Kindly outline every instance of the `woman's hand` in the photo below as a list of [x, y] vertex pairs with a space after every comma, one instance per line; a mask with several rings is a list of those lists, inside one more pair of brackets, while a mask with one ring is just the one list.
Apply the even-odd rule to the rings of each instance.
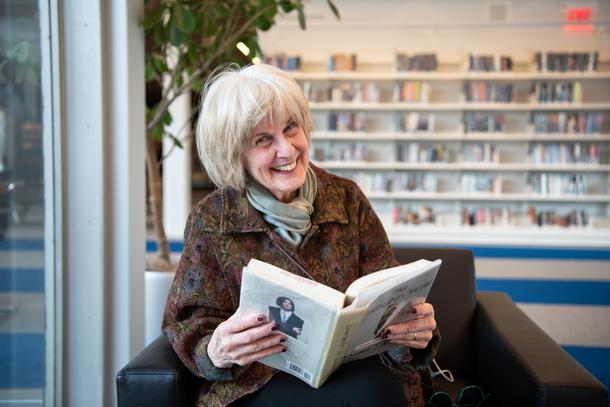
[[241, 315], [238, 311], [216, 328], [208, 345], [207, 350], [208, 355], [215, 366], [221, 368], [228, 368], [235, 364], [243, 366], [267, 356], [283, 352], [287, 347], [282, 343], [286, 340], [285, 336], [277, 332], [277, 323], [268, 320], [265, 316], [258, 314]]
[[417, 349], [425, 349], [433, 336], [433, 331], [436, 327], [436, 322], [434, 318], [434, 310], [432, 305], [428, 303], [423, 303], [412, 307], [410, 312], [417, 314], [416, 318], [406, 322], [394, 324], [387, 327], [381, 337], [393, 343]]

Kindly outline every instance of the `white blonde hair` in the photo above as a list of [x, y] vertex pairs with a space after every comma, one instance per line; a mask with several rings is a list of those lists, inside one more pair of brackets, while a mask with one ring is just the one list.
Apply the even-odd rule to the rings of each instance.
[[246, 174], [243, 158], [244, 151], [251, 139], [254, 128], [266, 119], [273, 124], [282, 123], [289, 118], [302, 128], [309, 143], [312, 126], [312, 121], [308, 102], [298, 84], [284, 71], [269, 65], [251, 65], [241, 69], [236, 64], [221, 67], [209, 77], [204, 86], [200, 111], [196, 129], [196, 141], [199, 157], [212, 182], [219, 187], [229, 186], [241, 191], [245, 188]]

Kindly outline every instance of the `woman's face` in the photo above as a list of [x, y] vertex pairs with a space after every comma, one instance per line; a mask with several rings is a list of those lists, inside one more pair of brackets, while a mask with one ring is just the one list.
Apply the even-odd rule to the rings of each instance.
[[248, 146], [245, 151], [244, 164], [249, 175], [256, 181], [263, 186], [278, 200], [285, 203], [289, 203], [297, 196], [299, 188], [304, 184], [308, 167], [309, 155], [309, 143], [302, 129], [293, 119], [288, 118], [284, 123], [273, 124], [268, 120], [261, 122], [254, 130]]

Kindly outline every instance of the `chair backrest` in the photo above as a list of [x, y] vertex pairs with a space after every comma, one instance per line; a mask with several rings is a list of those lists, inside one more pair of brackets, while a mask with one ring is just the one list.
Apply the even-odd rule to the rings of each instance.
[[402, 264], [408, 263], [420, 259], [436, 260], [440, 258], [443, 262], [440, 269], [427, 301], [435, 307], [435, 318], [441, 334], [441, 341], [437, 361], [443, 369], [449, 369], [455, 374], [462, 376], [471, 376], [474, 369], [474, 334], [473, 329], [476, 304], [474, 262], [472, 252], [466, 249], [410, 247], [394, 247], [395, 258]]

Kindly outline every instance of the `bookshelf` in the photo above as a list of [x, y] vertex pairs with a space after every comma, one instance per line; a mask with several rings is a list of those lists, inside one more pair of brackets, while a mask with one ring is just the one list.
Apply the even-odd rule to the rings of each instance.
[[[610, 63], [601, 61], [597, 71], [537, 72], [535, 62], [515, 62], [512, 71], [466, 71], [462, 63], [439, 64], [437, 71], [397, 71], [393, 62], [365, 65], [358, 62], [358, 71], [327, 71], [324, 62], [302, 62], [302, 70], [289, 72], [300, 83], [309, 99], [314, 121], [311, 160], [322, 168], [355, 180], [366, 193], [380, 217], [393, 243], [419, 243], [531, 245], [607, 247], [610, 242]], [[483, 97], [472, 101], [472, 94]], [[571, 99], [565, 98], [567, 88]]]

